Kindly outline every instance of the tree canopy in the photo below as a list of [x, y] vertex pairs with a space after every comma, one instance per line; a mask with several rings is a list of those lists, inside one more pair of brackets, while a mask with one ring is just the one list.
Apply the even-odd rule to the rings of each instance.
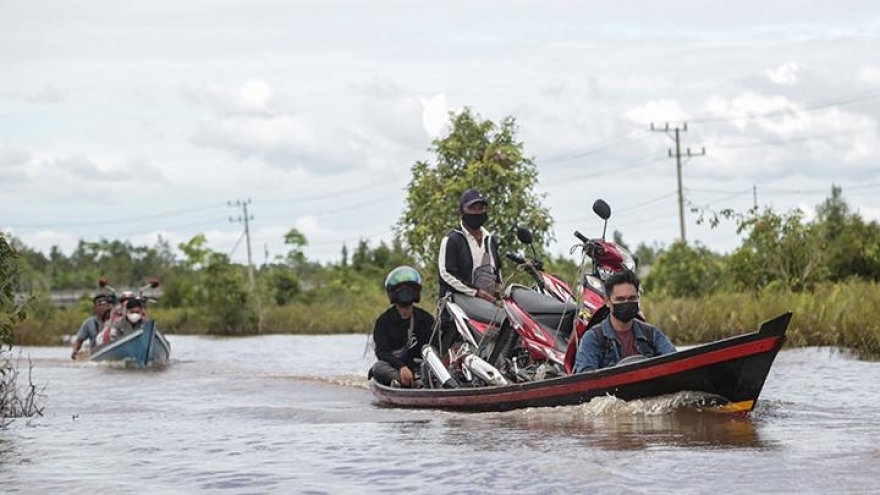
[[489, 202], [489, 219], [485, 227], [497, 235], [501, 249], [518, 249], [515, 232], [517, 226], [528, 226], [534, 234], [536, 248], [543, 253], [543, 245], [549, 240], [551, 221], [548, 209], [541, 204], [542, 196], [533, 191], [539, 175], [532, 159], [525, 155], [523, 143], [517, 140], [517, 126], [514, 117], [506, 117], [497, 124], [483, 119], [468, 108], [457, 114], [451, 114], [451, 128], [449, 134], [433, 141], [431, 151], [434, 155], [434, 161], [418, 161], [413, 165], [404, 208], [397, 224], [396, 232], [414, 259], [425, 267], [435, 266], [441, 239], [453, 228], [459, 225], [459, 201], [463, 192], [472, 187], [479, 189]]

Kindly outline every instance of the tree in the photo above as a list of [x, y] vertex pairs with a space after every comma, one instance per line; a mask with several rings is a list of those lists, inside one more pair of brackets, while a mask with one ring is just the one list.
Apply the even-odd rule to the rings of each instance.
[[16, 297], [19, 273], [18, 268], [19, 255], [7, 238], [6, 233], [0, 232], [0, 429], [7, 425], [7, 418], [30, 417], [43, 412], [36, 402], [39, 392], [29, 379], [24, 391], [20, 390], [18, 383], [19, 371], [10, 354], [13, 338], [14, 327], [26, 318], [24, 303]]
[[816, 221], [823, 234], [824, 240], [827, 245], [827, 267], [829, 280], [838, 281], [853, 277], [861, 277], [880, 281], [880, 226], [875, 222], [865, 222], [859, 214], [850, 212], [849, 206], [843, 198], [841, 187], [834, 185], [830, 195], [816, 210]]
[[674, 243], [669, 249], [659, 254], [653, 264], [650, 272], [645, 281], [646, 291], [674, 297], [698, 297], [712, 293], [719, 289], [722, 283], [723, 265], [721, 258], [704, 246], [691, 246], [680, 241]]
[[797, 291], [808, 290], [818, 283], [827, 279], [827, 270], [825, 262], [827, 252], [821, 229], [814, 224], [808, 224], [803, 221], [803, 212], [796, 210], [780, 215], [767, 208], [763, 212], [753, 209], [748, 216], [741, 217], [738, 221], [738, 232], [748, 232], [742, 246], [731, 255], [728, 264], [729, 270], [737, 289], [754, 290], [773, 284], [777, 285], [784, 289]]
[[490, 203], [488, 228], [498, 236], [501, 248], [516, 246], [515, 228], [520, 225], [529, 227], [533, 232], [537, 249], [541, 252], [550, 235], [551, 220], [547, 209], [540, 204], [541, 196], [534, 192], [538, 174], [532, 159], [525, 156], [522, 143], [516, 140], [517, 126], [514, 117], [506, 117], [497, 125], [466, 108], [457, 115], [450, 113], [451, 131], [446, 137], [434, 140], [430, 149], [435, 155], [435, 164], [420, 160], [412, 166], [412, 177], [408, 186], [404, 210], [396, 226], [396, 235], [406, 246], [410, 255], [423, 266], [434, 266], [441, 239], [453, 228], [459, 224], [459, 199], [466, 188], [475, 187], [485, 195]]

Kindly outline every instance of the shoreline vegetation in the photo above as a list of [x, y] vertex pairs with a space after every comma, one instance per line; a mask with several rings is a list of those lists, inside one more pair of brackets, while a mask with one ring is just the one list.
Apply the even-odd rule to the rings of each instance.
[[[649, 321], [663, 329], [676, 345], [695, 345], [757, 330], [761, 323], [787, 311], [794, 312], [787, 336], [786, 347], [829, 346], [850, 349], [862, 357], [873, 358], [880, 357], [880, 287], [876, 282], [853, 281], [824, 285], [821, 291], [796, 293], [765, 291], [759, 294], [724, 292], [695, 298], [643, 297], [643, 305]], [[252, 332], [211, 331], [210, 317], [207, 312], [189, 308], [151, 308], [150, 313], [165, 334], [236, 336], [275, 334], [321, 335], [371, 332], [375, 317], [386, 307], [383, 293], [376, 291], [369, 296], [333, 301], [304, 303], [293, 302], [283, 306], [270, 306], [258, 311], [262, 316]], [[81, 306], [73, 309], [61, 309], [33, 314], [15, 330], [15, 345], [63, 345], [89, 313]], [[434, 301], [424, 301], [421, 306], [432, 312]]]
[[[159, 303], [149, 310], [164, 333], [236, 336], [277, 333], [314, 334], [367, 333], [388, 302], [381, 283], [390, 271], [401, 264], [417, 267], [424, 278], [423, 307], [432, 312], [437, 285], [436, 250], [451, 227], [459, 224], [458, 199], [467, 188], [476, 187], [491, 201], [490, 226], [503, 253], [526, 253], [542, 262], [545, 270], [567, 281], [575, 280], [579, 269], [573, 256], [551, 255], [546, 250], [552, 237], [564, 244], [573, 240], [567, 233], [553, 230], [553, 219], [535, 190], [539, 170], [517, 135], [518, 125], [511, 116], [493, 123], [467, 107], [451, 117], [448, 135], [433, 140], [429, 158], [413, 163], [404, 205], [390, 241], [341, 243], [337, 260], [321, 262], [307, 258], [308, 237], [294, 227], [283, 234], [283, 252], [250, 267], [234, 261], [229, 254], [212, 249], [204, 232], [174, 247], [161, 236], [153, 246], [137, 246], [126, 240], [80, 240], [69, 254], [54, 245], [48, 254], [29, 248], [19, 239], [10, 236], [5, 261], [14, 264], [18, 275], [5, 289], [10, 303], [30, 293], [25, 321], [6, 326], [7, 340], [24, 345], [57, 345], [77, 330], [91, 308], [90, 292], [72, 309], [57, 310], [50, 294], [92, 287], [102, 277], [121, 290], [139, 287], [152, 277], [162, 281]], [[741, 244], [728, 253], [715, 252], [698, 242], [628, 246], [621, 231], [607, 232], [607, 238], [637, 257], [644, 289], [643, 308], [649, 320], [663, 329], [677, 345], [693, 345], [757, 330], [762, 322], [792, 310], [787, 346], [832, 346], [851, 349], [863, 356], [880, 356], [880, 235], [880, 222], [865, 218], [845, 201], [842, 187], [832, 183], [829, 195], [807, 216], [804, 209], [780, 212], [758, 204], [746, 211], [689, 206], [698, 224], [734, 224]], [[512, 283], [519, 270], [503, 258], [500, 266], [505, 283]], [[519, 227], [529, 227], [535, 240], [528, 252], [516, 234]], [[611, 228], [627, 218], [629, 208], [612, 207]], [[577, 227], [587, 232], [599, 232], [599, 216]]]

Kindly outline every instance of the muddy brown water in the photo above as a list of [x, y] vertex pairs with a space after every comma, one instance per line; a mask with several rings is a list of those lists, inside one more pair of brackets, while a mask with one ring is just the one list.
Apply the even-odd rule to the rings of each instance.
[[785, 349], [778, 356], [755, 411], [744, 419], [691, 408], [692, 393], [628, 402], [605, 396], [580, 406], [474, 414], [377, 408], [363, 378], [372, 358], [363, 356], [365, 336], [271, 336], [231, 339], [171, 335], [172, 362], [162, 369], [140, 370], [112, 365], [70, 361], [64, 347], [23, 348], [22, 357], [32, 359], [34, 382], [45, 386], [44, 416], [30, 421], [18, 420], [0, 433], [0, 493], [358, 493], [729, 493], [877, 493], [880, 485], [880, 363], [859, 360], [830, 348]]

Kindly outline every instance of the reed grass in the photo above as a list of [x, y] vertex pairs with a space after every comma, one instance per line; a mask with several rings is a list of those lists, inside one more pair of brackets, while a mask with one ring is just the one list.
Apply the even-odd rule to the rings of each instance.
[[[794, 312], [787, 334], [787, 347], [832, 346], [851, 349], [865, 357], [880, 357], [880, 285], [872, 282], [853, 281], [827, 285], [822, 291], [811, 293], [766, 292], [761, 294], [719, 293], [695, 299], [643, 297], [643, 306], [650, 322], [660, 327], [676, 345], [689, 345], [708, 342], [757, 330], [761, 323], [788, 311]], [[387, 307], [387, 300], [381, 290], [375, 293], [342, 295], [330, 299], [308, 303], [298, 302], [283, 306], [269, 306], [255, 311], [261, 316], [254, 333], [277, 334], [323, 334], [366, 333], [371, 331], [376, 317]], [[58, 310], [49, 315], [33, 316], [15, 329], [16, 345], [57, 345], [76, 331], [87, 316], [82, 310]], [[166, 334], [209, 334], [210, 313], [205, 309], [181, 308], [169, 309], [156, 306], [149, 311]], [[433, 311], [433, 301], [422, 301], [421, 307]]]

